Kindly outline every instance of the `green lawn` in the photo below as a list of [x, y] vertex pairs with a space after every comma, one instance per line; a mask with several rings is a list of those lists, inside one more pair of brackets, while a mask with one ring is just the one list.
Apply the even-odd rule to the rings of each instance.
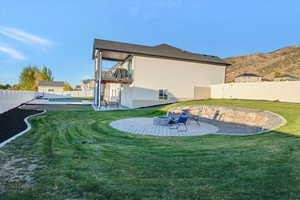
[[70, 199], [152, 199], [211, 199], [268, 200], [300, 199], [300, 137], [295, 135], [300, 135], [300, 104], [295, 104], [274, 102], [231, 100], [210, 100], [206, 101], [182, 103], [176, 105], [189, 104], [200, 104], [227, 105], [253, 108], [267, 110], [278, 113], [288, 120], [288, 124], [277, 130], [266, 134], [246, 136], [211, 135], [192, 137], [161, 137], [132, 135], [116, 131], [108, 125], [111, 121], [123, 118], [145, 116], [158, 116], [173, 105], [162, 108], [154, 108], [130, 111], [116, 111], [104, 112], [84, 111], [50, 112], [31, 120], [33, 127], [31, 131], [3, 149], [4, 152], [13, 151], [15, 155], [24, 156], [38, 156], [46, 167], [35, 172], [36, 183], [31, 187], [22, 187], [22, 183], [16, 183], [9, 185], [9, 191], [0, 195], [0, 199], [10, 200], [15, 199], [51, 199], [55, 200]]

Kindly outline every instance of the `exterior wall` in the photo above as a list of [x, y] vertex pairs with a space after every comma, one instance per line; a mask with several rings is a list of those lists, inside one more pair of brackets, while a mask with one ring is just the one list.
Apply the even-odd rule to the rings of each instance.
[[64, 91], [64, 87], [47, 86], [46, 86], [38, 86], [38, 92], [43, 92], [48, 93], [55, 92], [53, 93], [62, 92]]
[[[204, 87], [213, 84], [219, 84], [224, 83], [225, 75], [225, 66], [193, 62], [184, 61], [169, 59], [150, 57], [138, 56], [134, 56], [133, 63], [133, 77], [134, 83], [128, 87], [130, 88], [123, 88], [122, 92], [123, 98], [121, 103], [129, 107], [138, 107], [173, 102], [183, 100], [189, 100], [194, 99], [194, 87]], [[159, 89], [166, 89], [168, 92], [168, 100], [159, 100]]]
[[163, 100], [159, 100], [158, 97], [159, 96], [158, 91], [149, 89], [135, 87], [131, 87], [127, 86], [128, 87], [123, 87], [121, 90], [121, 105], [131, 108], [135, 108], [163, 104], [175, 102], [177, 101], [175, 99]]
[[211, 88], [209, 87], [195, 87], [194, 90], [194, 94], [195, 94], [194, 98], [197, 99], [209, 99], [211, 96]]
[[285, 81], [281, 82], [270, 82], [248, 83], [234, 83], [214, 85], [211, 86], [211, 98], [239, 99], [262, 100], [276, 101], [289, 102], [295, 102], [300, 103], [300, 81]]
[[108, 83], [106, 84], [105, 85], [104, 100], [108, 102], [119, 102], [120, 98], [120, 96], [121, 84], [113, 83]]
[[81, 89], [84, 90], [94, 90], [95, 86], [95, 80], [82, 80], [80, 84]]
[[242, 77], [237, 77], [235, 78], [235, 82], [258, 82], [262, 81], [262, 77], [245, 76], [240, 76]]

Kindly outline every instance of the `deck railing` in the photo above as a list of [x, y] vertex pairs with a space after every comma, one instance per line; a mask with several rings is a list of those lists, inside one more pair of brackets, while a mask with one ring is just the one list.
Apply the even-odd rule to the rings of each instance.
[[129, 74], [126, 72], [122, 73], [118, 73], [110, 71], [102, 71], [101, 75], [102, 81], [107, 82], [122, 82], [124, 83], [129, 82], [127, 83], [132, 82], [132, 78], [131, 74]]

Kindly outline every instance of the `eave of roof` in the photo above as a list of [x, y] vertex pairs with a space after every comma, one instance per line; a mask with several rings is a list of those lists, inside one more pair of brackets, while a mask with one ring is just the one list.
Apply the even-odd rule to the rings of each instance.
[[281, 75], [274, 78], [289, 78], [296, 79], [300, 79], [298, 76], [290, 75]]
[[213, 63], [215, 64], [229, 66], [230, 64], [226, 62], [219, 57], [193, 53], [176, 48], [166, 44], [162, 44], [157, 46], [148, 46], [119, 42], [104, 40], [96, 39], [94, 40], [93, 55], [94, 60], [94, 54], [95, 50], [116, 52], [131, 54], [138, 55], [155, 56], [160, 57], [183, 60], [200, 62]]
[[251, 73], [250, 73], [244, 73], [237, 76], [238, 77], [263, 77], [258, 75], [257, 74]]
[[44, 86], [59, 87], [64, 87], [64, 82], [60, 81], [39, 81], [38, 84], [38, 86]]

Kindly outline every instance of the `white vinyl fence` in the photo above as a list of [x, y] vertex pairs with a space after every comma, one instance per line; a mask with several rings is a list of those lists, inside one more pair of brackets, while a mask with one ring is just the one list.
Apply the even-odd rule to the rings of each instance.
[[31, 91], [24, 91], [6, 90], [0, 90], [0, 113], [1, 113], [5, 112], [22, 104], [23, 103], [30, 101], [35, 98], [38, 94], [37, 92]]
[[211, 90], [211, 98], [239, 99], [262, 100], [276, 101], [289, 102], [300, 103], [300, 81], [281, 81], [279, 82], [264, 82], [242, 83], [234, 83], [224, 84], [212, 85], [210, 86]]
[[39, 95], [44, 97], [45, 98], [58, 98], [75, 97], [93, 97], [94, 95], [94, 91], [92, 90], [84, 90], [82, 91], [72, 91], [56, 92], [48, 92], [46, 93], [40, 92]]

